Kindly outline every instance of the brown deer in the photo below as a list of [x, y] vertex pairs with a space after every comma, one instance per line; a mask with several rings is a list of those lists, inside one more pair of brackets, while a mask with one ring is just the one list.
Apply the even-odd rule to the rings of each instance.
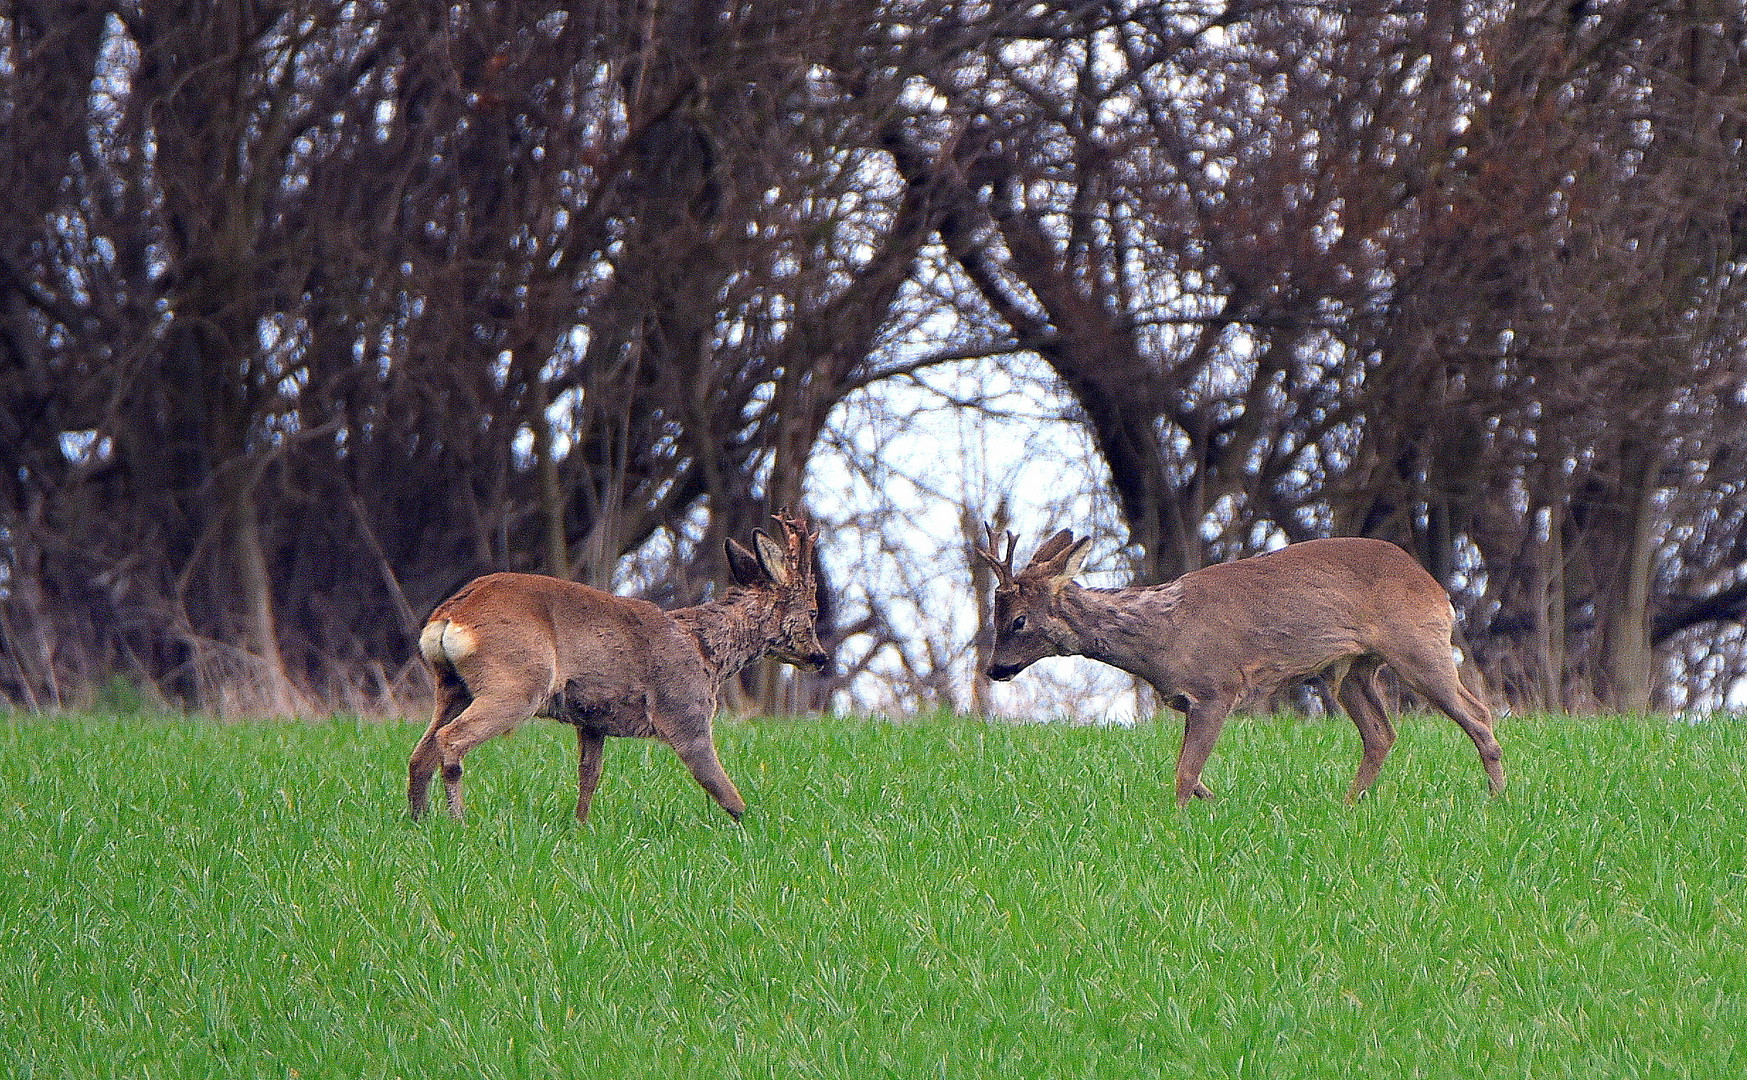
[[988, 527], [989, 546], [975, 549], [998, 575], [993, 604], [994, 642], [988, 677], [1006, 681], [1046, 655], [1080, 655], [1102, 661], [1148, 681], [1164, 702], [1185, 713], [1185, 730], [1176, 768], [1176, 803], [1212, 796], [1199, 778], [1228, 714], [1237, 703], [1295, 680], [1321, 676], [1358, 728], [1364, 752], [1347, 799], [1354, 802], [1371, 786], [1397, 736], [1376, 680], [1385, 663], [1407, 685], [1457, 722], [1475, 745], [1495, 795], [1506, 782], [1489, 708], [1461, 684], [1452, 653], [1453, 610], [1447, 595], [1432, 576], [1399, 547], [1384, 540], [1348, 537], [1299, 542], [1267, 554], [1202, 568], [1162, 585], [1113, 589], [1084, 588], [1073, 582], [1091, 541], [1062, 530], [1041, 545], [1023, 571], [1013, 572], [1014, 535], [1008, 532], [1004, 554], [997, 555], [995, 530]]
[[436, 684], [434, 717], [410, 757], [408, 794], [412, 818], [425, 814], [430, 777], [441, 766], [450, 814], [462, 816], [462, 759], [473, 747], [538, 715], [574, 725], [580, 749], [577, 819], [584, 822], [600, 775], [605, 736], [659, 738], [672, 747], [700, 785], [737, 821], [747, 806], [718, 760], [711, 727], [723, 684], [762, 655], [821, 671], [829, 661], [816, 636], [815, 534], [799, 519], [779, 514], [785, 545], [755, 529], [753, 552], [729, 538], [725, 547], [737, 587], [708, 603], [667, 612], [644, 600], [620, 597], [579, 583], [532, 574], [494, 573], [474, 580], [434, 610], [420, 636], [420, 650]]

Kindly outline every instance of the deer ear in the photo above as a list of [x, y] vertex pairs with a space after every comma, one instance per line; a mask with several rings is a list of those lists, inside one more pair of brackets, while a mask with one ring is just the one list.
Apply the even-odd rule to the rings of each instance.
[[1087, 536], [1080, 539], [1069, 548], [1063, 561], [1062, 569], [1054, 576], [1058, 582], [1065, 583], [1077, 576], [1089, 552], [1091, 537]]
[[761, 530], [755, 530], [753, 536], [758, 564], [771, 582], [784, 587], [792, 585], [793, 579], [787, 559], [787, 553], [784, 548]]
[[1028, 569], [1033, 566], [1041, 568], [1046, 564], [1054, 560], [1071, 546], [1074, 541], [1071, 531], [1064, 528], [1040, 544], [1032, 556]]
[[1064, 551], [1058, 552], [1048, 565], [1040, 568], [1052, 593], [1058, 593], [1077, 575], [1087, 556], [1091, 540], [1089, 536], [1071, 543]]
[[756, 556], [736, 540], [730, 537], [726, 539], [724, 547], [732, 576], [736, 584], [743, 587], [750, 587], [764, 583], [766, 578]]

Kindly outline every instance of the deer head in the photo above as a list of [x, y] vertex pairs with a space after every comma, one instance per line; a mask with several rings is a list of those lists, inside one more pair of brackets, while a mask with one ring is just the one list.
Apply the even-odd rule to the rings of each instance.
[[806, 522], [784, 511], [774, 515], [784, 534], [781, 544], [762, 530], [754, 530], [752, 552], [731, 537], [724, 544], [732, 575], [739, 587], [767, 594], [775, 604], [778, 614], [768, 652], [787, 664], [823, 671], [829, 660], [818, 639], [815, 624], [819, 610], [816, 571], [816, 530], [810, 530]]
[[1038, 659], [1071, 651], [1075, 631], [1062, 616], [1059, 600], [1063, 589], [1078, 572], [1085, 558], [1091, 538], [1076, 538], [1065, 528], [1039, 546], [1027, 567], [1015, 573], [1012, 563], [1017, 537], [1007, 532], [1004, 553], [996, 555], [997, 539], [993, 527], [987, 527], [989, 546], [974, 549], [996, 573], [993, 610], [994, 642], [988, 674], [991, 679], [1009, 680]]

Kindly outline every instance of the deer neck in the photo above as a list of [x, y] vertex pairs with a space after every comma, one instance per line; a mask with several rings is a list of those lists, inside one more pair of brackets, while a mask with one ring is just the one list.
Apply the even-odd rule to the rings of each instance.
[[1063, 643], [1065, 652], [1098, 660], [1134, 674], [1143, 674], [1149, 659], [1157, 655], [1161, 641], [1169, 636], [1174, 620], [1174, 610], [1181, 598], [1181, 588], [1174, 584], [1118, 589], [1092, 589], [1069, 583], [1058, 597], [1060, 616], [1071, 629], [1073, 641]]
[[776, 603], [770, 595], [748, 589], [730, 589], [716, 600], [691, 607], [669, 611], [669, 616], [697, 641], [704, 664], [717, 689], [753, 661], [764, 655], [771, 645], [776, 627]]

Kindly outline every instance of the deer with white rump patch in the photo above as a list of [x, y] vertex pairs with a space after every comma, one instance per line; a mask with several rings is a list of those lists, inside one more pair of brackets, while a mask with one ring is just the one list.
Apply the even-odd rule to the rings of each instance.
[[1462, 685], [1453, 658], [1453, 608], [1441, 585], [1402, 549], [1386, 541], [1353, 537], [1305, 541], [1266, 554], [1199, 569], [1162, 585], [1113, 589], [1084, 588], [1073, 581], [1085, 558], [1090, 538], [1075, 539], [1065, 528], [1042, 544], [1024, 570], [1013, 571], [1014, 535], [1007, 533], [1004, 554], [998, 554], [995, 530], [988, 527], [988, 546], [975, 549], [997, 574], [993, 611], [995, 637], [988, 677], [1006, 681], [1043, 656], [1076, 655], [1097, 659], [1144, 679], [1157, 690], [1160, 700], [1185, 713], [1185, 730], [1174, 777], [1177, 804], [1212, 795], [1199, 778], [1228, 714], [1237, 703], [1296, 680], [1320, 676], [1355, 722], [1362, 744], [1362, 759], [1347, 798], [1354, 802], [1371, 786], [1397, 736], [1376, 681], [1382, 666], [1460, 725], [1479, 753], [1493, 795], [1503, 791], [1505, 780], [1489, 707]]
[[781, 545], [761, 530], [754, 531], [754, 552], [730, 538], [725, 547], [737, 587], [708, 603], [670, 611], [567, 580], [530, 574], [496, 573], [475, 579], [433, 611], [420, 637], [420, 650], [436, 684], [434, 718], [410, 756], [408, 794], [412, 818], [424, 815], [430, 779], [441, 768], [451, 815], [462, 814], [462, 759], [471, 748], [538, 715], [574, 725], [579, 743], [578, 821], [585, 821], [600, 776], [605, 736], [656, 737], [671, 746], [700, 785], [737, 821], [747, 807], [718, 759], [711, 725], [724, 683], [753, 660], [769, 654], [794, 665], [822, 670], [829, 661], [816, 636], [815, 533], [802, 520], [779, 513], [785, 542]]

